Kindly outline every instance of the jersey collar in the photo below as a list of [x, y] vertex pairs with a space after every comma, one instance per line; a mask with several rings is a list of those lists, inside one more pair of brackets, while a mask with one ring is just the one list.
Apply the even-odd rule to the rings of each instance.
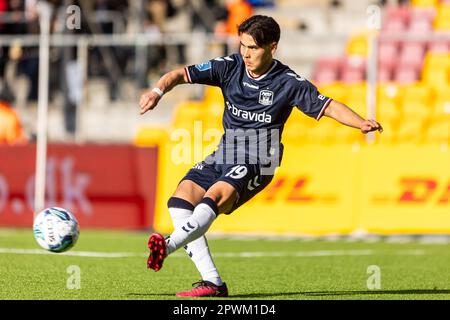
[[274, 62], [271, 68], [266, 72], [260, 76], [256, 78], [252, 77], [249, 73], [246, 67], [245, 68], [246, 73], [249, 79], [256, 81], [262, 80], [264, 78], [274, 69], [277, 64], [277, 60], [273, 60]]

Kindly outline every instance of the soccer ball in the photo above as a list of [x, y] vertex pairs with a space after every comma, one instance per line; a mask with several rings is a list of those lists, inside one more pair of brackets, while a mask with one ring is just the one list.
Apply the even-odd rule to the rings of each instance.
[[42, 210], [37, 216], [34, 221], [33, 228], [34, 237], [40, 246], [45, 249], [54, 252], [62, 252], [67, 250], [74, 246], [79, 236], [79, 228], [78, 223], [75, 217], [72, 213], [65, 209], [57, 207], [53, 207]]

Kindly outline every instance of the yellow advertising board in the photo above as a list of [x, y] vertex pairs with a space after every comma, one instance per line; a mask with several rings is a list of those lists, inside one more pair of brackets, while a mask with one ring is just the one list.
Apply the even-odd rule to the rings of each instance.
[[414, 234], [429, 233], [450, 234], [450, 152], [438, 146], [396, 145], [398, 146], [385, 146], [367, 147], [362, 151], [360, 184], [361, 188], [361, 205], [358, 215], [358, 227], [373, 233], [403, 233]]
[[236, 232], [310, 234], [347, 233], [351, 231], [355, 221], [353, 196], [356, 191], [353, 185], [357, 155], [349, 146], [344, 147], [334, 146], [327, 147], [317, 146], [306, 146], [298, 147], [286, 146], [283, 161], [270, 185], [254, 198], [234, 212], [229, 216], [220, 216], [211, 230], [223, 232]]
[[[270, 185], [254, 198], [230, 215], [220, 215], [211, 227], [210, 232], [225, 233], [260, 233], [306, 235], [347, 234], [360, 230], [375, 233], [450, 233], [450, 152], [431, 146], [365, 146], [361, 147], [348, 145], [286, 145], [283, 161]], [[168, 199], [175, 189], [179, 181], [194, 163], [203, 159], [212, 149], [199, 152], [191, 149], [192, 162], [176, 163], [175, 159], [179, 159], [179, 155], [175, 155], [180, 142], [160, 143], [157, 204], [154, 228], [160, 232], [167, 233], [172, 232], [172, 225], [166, 205]]]

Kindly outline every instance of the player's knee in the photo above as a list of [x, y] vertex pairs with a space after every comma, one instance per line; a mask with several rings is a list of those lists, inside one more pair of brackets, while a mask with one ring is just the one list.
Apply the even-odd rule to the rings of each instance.
[[236, 197], [234, 194], [229, 194], [217, 192], [211, 192], [209, 193], [207, 192], [204, 199], [207, 198], [211, 199], [215, 204], [217, 208], [218, 213], [216, 214], [224, 213], [228, 213], [231, 209], [232, 208], [234, 203], [235, 203]]
[[218, 184], [209, 189], [204, 196], [204, 197], [208, 197], [212, 199], [217, 205], [219, 208], [223, 206], [229, 206], [229, 205], [234, 203], [237, 198], [237, 192], [235, 188], [230, 185], [226, 183], [221, 183], [220, 185]]
[[204, 189], [203, 189], [191, 181], [187, 180], [183, 180], [178, 186], [175, 191], [172, 195], [172, 197], [179, 198], [183, 199], [189, 202], [195, 206], [200, 202], [205, 192]]
[[167, 203], [167, 207], [170, 208], [175, 208], [184, 209], [188, 210], [193, 211], [195, 207], [192, 203], [185, 199], [178, 197], [173, 196], [171, 197], [170, 197]]

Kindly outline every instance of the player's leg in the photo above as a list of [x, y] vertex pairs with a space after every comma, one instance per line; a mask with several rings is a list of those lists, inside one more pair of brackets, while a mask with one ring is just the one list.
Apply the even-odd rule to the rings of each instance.
[[192, 215], [180, 226], [182, 227], [175, 228], [174, 232], [170, 235], [170, 241], [167, 242], [167, 255], [182, 247], [194, 240], [204, 235], [212, 223], [220, 212], [227, 212], [233, 205], [237, 197], [236, 189], [228, 183], [223, 181], [219, 181], [210, 187], [206, 192], [203, 198], [195, 208]]
[[220, 169], [221, 175], [213, 185], [208, 188], [203, 198], [195, 208], [193, 214], [178, 228], [170, 235], [170, 240], [167, 244], [167, 255], [181, 247], [205, 234], [208, 229], [219, 213], [228, 213], [235, 209], [238, 202], [245, 203], [241, 200], [247, 200], [264, 188], [270, 181], [266, 178], [261, 177], [258, 165], [223, 165]]
[[[175, 239], [178, 239], [176, 230], [185, 233], [193, 230], [193, 224], [197, 224], [194, 214], [193, 207], [203, 200], [201, 200], [206, 191], [211, 185], [220, 175], [214, 166], [201, 162], [192, 168], [186, 175], [169, 201], [169, 211], [174, 222], [175, 231]], [[189, 239], [187, 243], [183, 244], [199, 270], [203, 278], [207, 277], [217, 283], [221, 282], [219, 275], [210, 255], [206, 240], [202, 234], [196, 238]], [[160, 234], [154, 233], [149, 240], [149, 246], [151, 253], [148, 262], [148, 267], [158, 271], [161, 267], [164, 260], [167, 255], [180, 247], [173, 248], [174, 243], [170, 235], [165, 241]], [[190, 247], [185, 247], [188, 242]]]
[[[272, 179], [272, 176], [261, 176], [258, 165], [252, 165], [248, 166], [242, 166], [224, 167], [222, 174], [218, 181], [207, 190], [202, 201], [195, 209], [195, 213], [200, 209], [207, 211], [218, 213], [230, 213], [266, 187]], [[189, 291], [176, 293], [179, 296], [201, 297], [208, 296], [217, 296], [224, 297], [228, 296], [228, 290], [226, 284], [219, 285], [210, 281], [201, 281], [194, 284], [196, 287]], [[208, 203], [202, 203], [209, 199]]]
[[[202, 281], [194, 283], [195, 288], [191, 290], [177, 293], [177, 296], [194, 297], [204, 297], [208, 296], [223, 297], [228, 297], [228, 290], [226, 284], [221, 279], [215, 266], [208, 248], [205, 236], [203, 235], [197, 239], [192, 241], [187, 244], [187, 249], [192, 254], [192, 258], [201, 274], [202, 274]], [[200, 224], [200, 220], [206, 222], [205, 227], [202, 233], [205, 233], [219, 212], [228, 212], [233, 206], [237, 197], [237, 193], [233, 186], [223, 181], [219, 181], [209, 188], [201, 202], [194, 209], [193, 218], [196, 214], [201, 218], [194, 222]], [[181, 232], [179, 228], [171, 234], [168, 246], [173, 246], [173, 250], [178, 249], [186, 241], [194, 237], [194, 233], [190, 232]], [[181, 229], [185, 231], [190, 231], [189, 225], [194, 225], [194, 223], [189, 224], [189, 219]], [[206, 218], [202, 218], [203, 214], [206, 217], [211, 217], [210, 222]], [[197, 259], [193, 259], [197, 254]], [[179, 241], [178, 246], [175, 244]]]
[[[180, 228], [185, 221], [192, 215], [196, 205], [200, 202], [206, 192], [204, 189], [191, 180], [183, 180], [179, 185], [174, 193], [168, 202], [168, 209], [173, 222], [174, 228]], [[201, 276], [203, 281], [208, 281], [218, 286], [222, 285], [222, 280], [212, 258], [208, 245], [206, 237], [204, 235], [184, 246], [184, 248], [195, 265]], [[170, 241], [170, 237], [166, 239], [166, 243]]]
[[195, 207], [201, 200], [206, 192], [204, 188], [195, 182], [191, 180], [182, 180], [177, 187], [175, 191], [170, 198], [180, 198], [191, 203]]
[[[206, 171], [195, 169], [204, 167], [200, 164], [189, 171], [179, 184], [173, 195], [168, 202], [169, 210], [175, 229], [181, 227], [182, 223], [192, 215], [193, 209], [197, 203], [201, 200], [206, 190], [212, 182], [207, 181], [214, 179], [217, 174], [215, 174], [211, 167], [204, 170]], [[150, 250], [150, 255], [147, 261], [147, 267], [157, 271], [161, 269], [164, 260], [167, 255], [167, 249], [166, 240], [160, 233], [153, 233], [148, 240], [148, 246]], [[212, 178], [207, 177], [213, 174]]]
[[[182, 226], [187, 220], [192, 215], [196, 205], [201, 201], [203, 197], [206, 192], [206, 190], [199, 185], [194, 182], [190, 180], [182, 180], [173, 194], [169, 199], [167, 204], [169, 212], [173, 223], [174, 228], [181, 228]], [[170, 238], [167, 238], [165, 243], [170, 242]]]

